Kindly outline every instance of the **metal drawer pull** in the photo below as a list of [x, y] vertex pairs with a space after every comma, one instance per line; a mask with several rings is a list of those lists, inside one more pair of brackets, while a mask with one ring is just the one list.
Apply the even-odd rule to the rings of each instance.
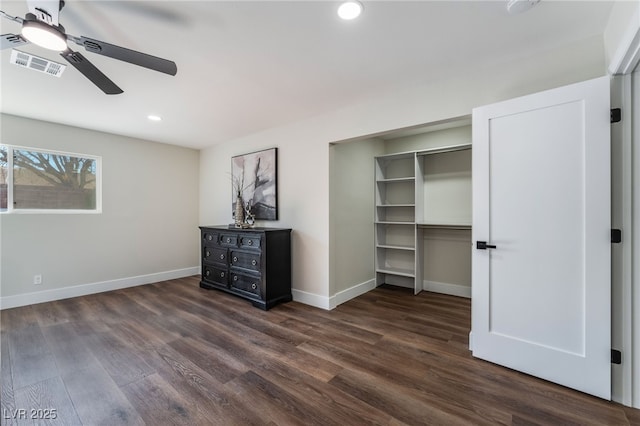
[[233, 279], [235, 281], [239, 280], [238, 279], [238, 276], [234, 276]]
[[252, 260], [251, 264], [254, 266], [258, 265], [257, 264], [257, 262], [254, 258], [254, 260]]
[[208, 250], [205, 252], [205, 256], [208, 257], [210, 256], [210, 252]]
[[227, 238], [226, 241], [228, 243], [230, 243], [231, 239], [229, 238]]
[[212, 236], [210, 235], [207, 236], [207, 237], [210, 242], [212, 240]]
[[225, 274], [224, 272], [221, 272], [220, 276], [222, 277], [220, 278], [224, 278]]
[[255, 283], [254, 282], [251, 286], [251, 287], [254, 291], [257, 287], [257, 284]]
[[220, 257], [221, 260], [225, 259], [224, 258], [224, 254], [221, 254]]
[[238, 259], [235, 255], [233, 258], [233, 262], [237, 262], [238, 260]]
[[211, 275], [209, 274], [212, 273], [208, 270], [206, 270], [205, 274], [207, 277]]
[[253, 243], [253, 241], [251, 240], [250, 241], [249, 239], [248, 244], [250, 247]]

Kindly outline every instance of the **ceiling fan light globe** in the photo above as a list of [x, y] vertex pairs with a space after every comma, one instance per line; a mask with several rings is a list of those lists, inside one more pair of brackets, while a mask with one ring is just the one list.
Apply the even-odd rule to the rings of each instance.
[[24, 20], [21, 34], [30, 42], [47, 49], [55, 51], [63, 51], [67, 49], [66, 35], [56, 28], [38, 21]]

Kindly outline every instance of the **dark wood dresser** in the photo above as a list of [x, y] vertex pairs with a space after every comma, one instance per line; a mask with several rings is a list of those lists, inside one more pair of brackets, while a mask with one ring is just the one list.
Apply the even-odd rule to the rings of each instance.
[[207, 289], [216, 289], [237, 295], [251, 301], [254, 306], [267, 310], [279, 303], [292, 300], [291, 287], [291, 256], [290, 239], [291, 229], [271, 228], [260, 228], [240, 229], [223, 226], [201, 226], [202, 277], [200, 287]]

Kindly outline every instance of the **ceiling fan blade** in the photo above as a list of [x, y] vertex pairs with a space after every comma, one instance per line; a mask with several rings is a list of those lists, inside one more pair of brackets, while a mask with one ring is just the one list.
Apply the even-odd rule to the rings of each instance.
[[0, 51], [9, 48], [16, 47], [30, 43], [20, 35], [12, 34], [4, 34], [0, 36]]
[[171, 75], [176, 75], [177, 71], [177, 67], [175, 63], [171, 61], [143, 53], [83, 36], [79, 38], [75, 37], [68, 37], [73, 41], [85, 47], [87, 51], [106, 56], [143, 67]]
[[29, 12], [35, 15], [37, 19], [50, 25], [59, 26], [59, 12], [61, 8], [61, 0], [27, 0]]
[[123, 91], [80, 53], [72, 51], [70, 48], [60, 53], [63, 58], [64, 58], [72, 65], [106, 94], [118, 94], [123, 93]]

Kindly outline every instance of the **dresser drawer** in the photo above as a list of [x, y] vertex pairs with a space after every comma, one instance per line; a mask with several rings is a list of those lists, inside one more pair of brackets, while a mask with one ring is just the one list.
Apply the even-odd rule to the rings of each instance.
[[228, 287], [229, 279], [228, 280], [229, 272], [224, 268], [220, 268], [213, 266], [207, 265], [203, 265], [203, 276], [204, 280], [226, 287]]
[[219, 239], [219, 243], [221, 246], [228, 247], [237, 247], [238, 241], [238, 235], [234, 233], [235, 234], [225, 233], [221, 233]]
[[205, 246], [203, 249], [203, 253], [202, 255], [204, 260], [208, 262], [213, 262], [227, 265], [228, 254], [228, 250], [226, 248], [216, 247], [211, 247]]
[[220, 234], [206, 231], [203, 231], [202, 234], [203, 245], [210, 246], [218, 245], [219, 243], [219, 235]]
[[230, 286], [232, 290], [238, 290], [253, 297], [262, 298], [261, 287], [261, 279], [257, 277], [234, 273], [232, 271], [231, 275]]
[[232, 267], [236, 267], [258, 272], [261, 270], [261, 252], [253, 252], [231, 251], [229, 256], [230, 258], [230, 264]]
[[260, 249], [261, 245], [261, 236], [253, 234], [244, 234], [239, 236], [239, 246], [244, 249]]

